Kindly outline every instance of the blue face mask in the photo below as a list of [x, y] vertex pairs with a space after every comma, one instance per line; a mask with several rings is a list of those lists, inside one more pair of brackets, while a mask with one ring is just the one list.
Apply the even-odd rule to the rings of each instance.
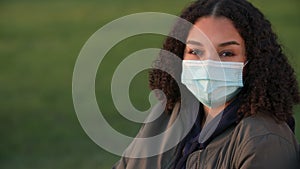
[[182, 73], [181, 78], [182, 82], [197, 99], [202, 103], [207, 106], [211, 108], [217, 107], [223, 105], [237, 95], [240, 90], [243, 86], [243, 81], [242, 77], [244, 64], [243, 62], [225, 62], [209, 60], [199, 61], [201, 60], [183, 60], [182, 67]]

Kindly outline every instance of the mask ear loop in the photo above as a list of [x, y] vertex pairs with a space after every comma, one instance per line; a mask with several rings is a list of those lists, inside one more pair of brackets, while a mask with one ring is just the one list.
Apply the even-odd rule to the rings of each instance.
[[247, 60], [244, 64], [244, 68], [249, 62], [249, 60]]
[[243, 69], [242, 78], [243, 82], [243, 86], [245, 86], [245, 80], [244, 82], [245, 77], [244, 79], [245, 73], [244, 74], [245, 67], [249, 62], [249, 60], [247, 60], [244, 64]]

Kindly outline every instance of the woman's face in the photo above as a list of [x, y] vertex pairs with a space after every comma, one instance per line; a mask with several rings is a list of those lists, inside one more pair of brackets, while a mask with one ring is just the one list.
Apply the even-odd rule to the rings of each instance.
[[[203, 17], [199, 19], [194, 23], [195, 27], [190, 30], [186, 43], [186, 46], [184, 54], [184, 60], [215, 60], [235, 62], [245, 62], [246, 58], [245, 45], [244, 41], [230, 20], [224, 17], [216, 17], [210, 16], [208, 17]], [[199, 33], [199, 29], [201, 32], [203, 33]]]

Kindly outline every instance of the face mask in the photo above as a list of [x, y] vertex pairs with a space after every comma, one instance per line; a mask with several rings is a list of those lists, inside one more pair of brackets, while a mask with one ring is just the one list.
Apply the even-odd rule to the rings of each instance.
[[199, 61], [201, 60], [183, 60], [182, 67], [182, 73], [181, 78], [182, 82], [197, 99], [202, 103], [207, 106], [211, 108], [220, 106], [224, 104], [238, 94], [238, 93], [243, 86], [243, 82], [242, 78], [244, 63], [242, 62], [225, 62], [209, 60]]

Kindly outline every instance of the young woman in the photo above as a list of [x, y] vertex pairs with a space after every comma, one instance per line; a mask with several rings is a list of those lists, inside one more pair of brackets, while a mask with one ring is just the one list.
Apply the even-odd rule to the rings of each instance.
[[[180, 17], [192, 23], [195, 27], [182, 34], [186, 40], [185, 44], [169, 36], [166, 40], [162, 49], [173, 53], [182, 60], [182, 66], [177, 74], [172, 61], [162, 53], [156, 63], [157, 69], [150, 70], [150, 89], [159, 89], [163, 91], [167, 99], [165, 113], [157, 120], [150, 124], [143, 125], [138, 137], [151, 136], [164, 131], [177, 118], [179, 109], [183, 104], [181, 100], [180, 86], [185, 86], [187, 91], [201, 103], [197, 109], [198, 115], [191, 130], [177, 146], [161, 154], [146, 158], [128, 158], [124, 157], [113, 167], [117, 169], [154, 169], [158, 168], [165, 169], [213, 169], [226, 168], [247, 169], [254, 168], [259, 169], [264, 168], [287, 169], [300, 168], [299, 146], [294, 135], [294, 120], [292, 114], [293, 105], [298, 104], [300, 100], [298, 86], [294, 72], [282, 50], [276, 35], [272, 30], [270, 23], [259, 10], [245, 0], [198, 0], [185, 9]], [[162, 66], [167, 66], [174, 69], [174, 76], [180, 76], [182, 84], [178, 84], [171, 75], [158, 69]], [[208, 47], [201, 37], [196, 35], [196, 28], [200, 30], [210, 42]], [[177, 24], [172, 32], [185, 32]], [[147, 147], [145, 147], [139, 151], [147, 151]]]

